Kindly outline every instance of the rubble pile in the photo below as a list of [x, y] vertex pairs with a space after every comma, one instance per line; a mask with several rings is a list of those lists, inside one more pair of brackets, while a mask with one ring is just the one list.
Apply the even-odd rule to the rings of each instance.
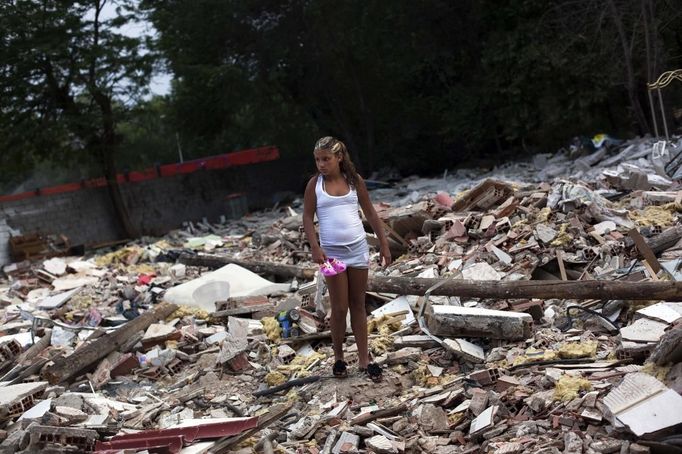
[[379, 385], [358, 372], [356, 347], [349, 327], [345, 351], [351, 368], [349, 378], [333, 378], [328, 293], [310, 256], [302, 229], [301, 201], [226, 223], [192, 222], [160, 239], [149, 238], [81, 256], [18, 262], [5, 267], [0, 284], [2, 319], [0, 349], [0, 452], [137, 452], [440, 453], [614, 453], [679, 452], [682, 417], [682, 211], [682, 140], [663, 142], [642, 139], [585, 151], [577, 147], [488, 171], [463, 170], [437, 179], [408, 178], [390, 186], [370, 179], [373, 200], [388, 233], [394, 264], [382, 270], [373, 255], [367, 297], [371, 353], [385, 371]]

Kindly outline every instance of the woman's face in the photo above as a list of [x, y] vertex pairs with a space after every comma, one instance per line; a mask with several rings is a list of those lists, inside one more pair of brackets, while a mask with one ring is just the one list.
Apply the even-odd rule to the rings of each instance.
[[314, 155], [316, 166], [319, 172], [323, 175], [334, 175], [340, 172], [340, 165], [341, 159], [339, 155], [335, 154], [330, 151], [326, 149], [319, 149], [314, 151]]

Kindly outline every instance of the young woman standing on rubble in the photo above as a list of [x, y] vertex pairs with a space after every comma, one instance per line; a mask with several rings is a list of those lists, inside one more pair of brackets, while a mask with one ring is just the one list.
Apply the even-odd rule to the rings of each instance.
[[[329, 259], [337, 259], [346, 265], [345, 271], [326, 277], [331, 303], [331, 331], [335, 361], [332, 371], [335, 376], [347, 376], [347, 365], [344, 360], [343, 345], [346, 328], [346, 316], [350, 307], [351, 325], [358, 349], [359, 369], [367, 373], [372, 380], [381, 380], [382, 370], [378, 365], [370, 361], [368, 346], [367, 317], [365, 306], [365, 294], [367, 287], [369, 260], [369, 252], [364, 229], [358, 210], [359, 205], [379, 240], [381, 262], [384, 267], [392, 263], [387, 239], [380, 220], [371, 202], [364, 180], [356, 171], [344, 143], [332, 137], [323, 137], [314, 146], [314, 156], [318, 173], [310, 179], [305, 189], [303, 223], [312, 254], [313, 261], [321, 265]], [[319, 244], [313, 220], [316, 214], [319, 222]]]

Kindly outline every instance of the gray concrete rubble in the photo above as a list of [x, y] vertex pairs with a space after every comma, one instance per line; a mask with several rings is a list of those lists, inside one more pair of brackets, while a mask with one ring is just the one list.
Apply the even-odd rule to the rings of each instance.
[[457, 336], [515, 340], [522, 340], [530, 337], [532, 332], [532, 318], [530, 314], [507, 311], [499, 311], [474, 307], [441, 306], [437, 305], [429, 307], [427, 314], [427, 325], [432, 334], [439, 336], [453, 337]]
[[[376, 384], [358, 370], [356, 345], [349, 326], [345, 347], [349, 376], [343, 380], [332, 377], [329, 293], [312, 261], [302, 228], [302, 199], [225, 222], [194, 221], [164, 236], [89, 250], [84, 255], [14, 263], [3, 268], [0, 286], [0, 452], [208, 452], [353, 453], [618, 453], [679, 452], [682, 398], [682, 172], [679, 165], [682, 139], [665, 142], [641, 138], [591, 150], [570, 148], [489, 169], [461, 169], [438, 178], [408, 178], [386, 184], [379, 174], [367, 178], [375, 208], [385, 225], [395, 263], [383, 269], [377, 265], [378, 251], [371, 249], [371, 285], [366, 297], [369, 349], [385, 376]], [[513, 288], [555, 289], [550, 293], [509, 296]], [[367, 223], [368, 242], [378, 242]]]

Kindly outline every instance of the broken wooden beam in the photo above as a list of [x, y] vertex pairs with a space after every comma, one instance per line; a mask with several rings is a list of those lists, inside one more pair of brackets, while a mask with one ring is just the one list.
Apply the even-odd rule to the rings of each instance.
[[248, 261], [236, 259], [226, 256], [222, 256], [207, 254], [201, 254], [193, 255], [182, 253], [179, 259], [180, 263], [191, 266], [201, 266], [213, 269], [217, 269], [229, 264], [235, 264], [258, 274], [269, 274], [285, 278], [297, 278], [309, 280], [313, 279], [317, 270], [316, 268], [274, 263], [261, 261]]
[[82, 373], [112, 352], [121, 349], [131, 336], [135, 335], [138, 331], [145, 330], [153, 323], [166, 318], [177, 310], [177, 305], [166, 302], [162, 302], [119, 328], [74, 351], [71, 355], [56, 359], [53, 364], [45, 368], [42, 376], [52, 384], [58, 384], [66, 381]]
[[241, 307], [226, 309], [214, 312], [210, 314], [210, 317], [214, 319], [245, 315], [263, 311], [274, 311], [275, 307], [273, 304], [263, 304], [261, 305], [257, 305]]
[[[444, 283], [432, 291], [431, 295], [438, 295], [481, 298], [512, 299], [602, 299], [682, 301], [682, 282], [659, 281], [655, 282], [634, 282], [597, 280], [585, 281], [536, 281], [532, 280], [512, 281], [481, 281], [457, 279], [446, 279]], [[372, 275], [368, 283], [368, 291], [404, 295], [424, 295], [427, 290], [444, 279], [437, 278], [388, 277]]]
[[[481, 298], [512, 299], [608, 299], [639, 300], [682, 301], [682, 282], [634, 282], [597, 280], [583, 281], [536, 281], [532, 280], [512, 281], [480, 281], [457, 279], [449, 279], [442, 285], [433, 291], [432, 295], [438, 295]], [[187, 265], [202, 266], [217, 268], [233, 263], [261, 274], [272, 274], [283, 277], [296, 277], [304, 279], [312, 279], [316, 272], [316, 268], [271, 263], [236, 260], [229, 257], [201, 254], [193, 256], [182, 254], [181, 262]], [[418, 278], [399, 276], [385, 276], [371, 275], [368, 284], [368, 292], [391, 293], [401, 295], [424, 295], [428, 289], [442, 280], [438, 278]]]
[[649, 246], [638, 230], [634, 228], [627, 232], [629, 236], [634, 242], [636, 247], [640, 254], [648, 264], [651, 268], [653, 272], [653, 276], [656, 276], [657, 274], [662, 268], [656, 257], [655, 253]]
[[52, 330], [50, 329], [45, 329], [43, 336], [37, 341], [17, 359], [17, 364], [28, 364], [34, 358], [50, 346]]

